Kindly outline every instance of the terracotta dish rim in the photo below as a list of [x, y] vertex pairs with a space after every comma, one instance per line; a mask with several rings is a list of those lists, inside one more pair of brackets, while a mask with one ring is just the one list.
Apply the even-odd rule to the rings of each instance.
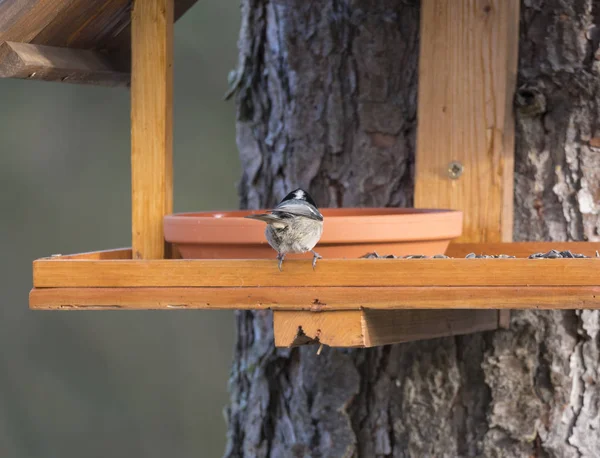
[[[318, 245], [335, 244], [387, 242], [402, 242], [451, 239], [462, 235], [463, 212], [458, 210], [379, 207], [361, 207], [359, 208], [320, 208], [325, 218], [323, 234]], [[179, 244], [217, 244], [248, 245], [265, 243], [264, 232], [265, 224], [259, 221], [244, 218], [245, 215], [269, 212], [266, 208], [256, 210], [236, 210], [175, 213], [164, 217], [165, 238], [167, 242]]]

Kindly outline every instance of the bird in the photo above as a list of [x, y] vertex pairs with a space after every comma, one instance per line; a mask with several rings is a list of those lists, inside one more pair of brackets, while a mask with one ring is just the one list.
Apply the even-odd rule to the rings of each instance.
[[286, 195], [277, 206], [272, 209], [268, 213], [247, 215], [246, 218], [262, 221], [266, 223], [265, 236], [270, 246], [277, 252], [278, 268], [282, 272], [282, 264], [287, 253], [304, 253], [309, 251], [313, 253], [312, 267], [314, 271], [318, 259], [323, 258], [313, 249], [319, 241], [322, 235], [324, 218], [310, 195], [305, 190], [298, 188]]

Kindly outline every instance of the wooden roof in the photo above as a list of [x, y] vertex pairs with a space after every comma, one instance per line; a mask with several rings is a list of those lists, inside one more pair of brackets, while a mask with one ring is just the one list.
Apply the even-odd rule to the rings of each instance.
[[[24, 73], [30, 72], [26, 77], [31, 77], [31, 61], [48, 52], [51, 59], [55, 59], [58, 52], [58, 61], [63, 65], [67, 60], [70, 65], [81, 66], [87, 70], [100, 71], [117, 70], [125, 74], [129, 74], [130, 56], [130, 28], [132, 0], [1, 0], [0, 5], [0, 77], [12, 77], [23, 78]], [[176, 21], [198, 0], [174, 0]], [[68, 53], [68, 49], [94, 51], [98, 52], [100, 56], [94, 56], [105, 58], [104, 67], [98, 67], [97, 59], [91, 59], [90, 53]], [[32, 44], [24, 54], [22, 46], [12, 47], [5, 43]], [[50, 80], [62, 80], [56, 76], [40, 78]], [[75, 82], [91, 82], [95, 84], [104, 84], [95, 80]], [[23, 64], [22, 61], [28, 59], [29, 63]], [[57, 73], [63, 74], [72, 68]], [[109, 78], [114, 84], [116, 78]], [[121, 85], [116, 77], [117, 83], [112, 85]], [[8, 62], [3, 68], [2, 62]]]

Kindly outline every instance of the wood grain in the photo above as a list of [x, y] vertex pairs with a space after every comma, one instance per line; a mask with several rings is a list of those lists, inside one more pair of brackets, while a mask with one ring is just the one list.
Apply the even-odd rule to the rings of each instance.
[[498, 325], [496, 310], [363, 310], [362, 315], [362, 331], [364, 338], [364, 346], [368, 347], [435, 338], [460, 335], [497, 329]]
[[[512, 240], [514, 136], [514, 122], [511, 108], [515, 86], [518, 48], [519, 0], [423, 0], [421, 8], [421, 33], [419, 71], [417, 142], [415, 180], [415, 207], [451, 208], [464, 211], [464, 231], [457, 241], [472, 242], [496, 242]], [[449, 179], [447, 170], [450, 161], [459, 161], [464, 167], [464, 173], [457, 180]]]
[[395, 287], [238, 287], [126, 287], [107, 288], [101, 287], [79, 288], [34, 288], [30, 294], [30, 309], [63, 309], [82, 310], [114, 308], [143, 310], [150, 309], [258, 309], [320, 311], [372, 309], [385, 310], [398, 309], [600, 309], [600, 286], [539, 287], [535, 286], [465, 287], [421, 287], [399, 286]]
[[[125, 28], [131, 21], [131, 0], [71, 0], [67, 2], [65, 2], [60, 14], [53, 18], [53, 20], [40, 31], [31, 42], [38, 44], [50, 44], [54, 46], [90, 49], [104, 49], [106, 42], [112, 40], [113, 36]], [[126, 44], [130, 47], [131, 40]]]
[[0, 43], [0, 78], [14, 78], [98, 85], [112, 87], [128, 87], [130, 80], [130, 73], [116, 70], [107, 57], [96, 51], [62, 48], [11, 42]]
[[132, 193], [132, 258], [137, 259], [161, 259], [165, 257], [165, 246], [163, 224], [163, 217], [173, 211], [172, 172], [172, 153], [173, 57], [173, 0], [146, 0], [134, 2], [132, 16], [132, 79], [131, 83]]
[[276, 347], [289, 347], [310, 344], [322, 344], [334, 347], [364, 347], [364, 342], [362, 331], [362, 311], [335, 311], [324, 313], [293, 311], [275, 311], [273, 315], [274, 341]]
[[35, 287], [184, 287], [193, 286], [216, 287], [291, 286], [528, 286], [596, 286], [600, 284], [600, 259], [434, 259], [395, 260], [391, 259], [320, 260], [315, 271], [311, 266], [310, 260], [291, 260], [286, 262], [283, 272], [278, 272], [276, 260], [72, 260], [58, 258], [33, 261], [33, 283]]
[[[71, 0], [5, 0], [0, 3], [0, 43], [6, 41], [25, 42], [29, 43], [63, 11]], [[42, 44], [55, 45], [55, 43], [44, 43]]]

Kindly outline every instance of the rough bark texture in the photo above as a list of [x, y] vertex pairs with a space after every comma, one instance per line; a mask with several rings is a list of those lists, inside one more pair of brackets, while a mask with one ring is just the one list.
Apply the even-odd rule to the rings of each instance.
[[[229, 435], [225, 457], [598, 457], [600, 452], [599, 315], [596, 311], [513, 312], [510, 330], [360, 350], [325, 349], [317, 358], [314, 347], [280, 351], [273, 347], [270, 313], [240, 312], [237, 317], [238, 338], [230, 386], [232, 398], [228, 411]], [[306, 185], [321, 206], [410, 206], [412, 202], [412, 172], [416, 119], [419, 2], [411, 1], [326, 0], [322, 2], [243, 0], [239, 68], [236, 77], [238, 112], [238, 144], [244, 169], [240, 187], [242, 207], [274, 205], [291, 188]], [[515, 102], [517, 122], [515, 196], [515, 238], [519, 240], [599, 240], [600, 154], [599, 95], [599, 7], [590, 0], [523, 0], [520, 38], [519, 89]]]

